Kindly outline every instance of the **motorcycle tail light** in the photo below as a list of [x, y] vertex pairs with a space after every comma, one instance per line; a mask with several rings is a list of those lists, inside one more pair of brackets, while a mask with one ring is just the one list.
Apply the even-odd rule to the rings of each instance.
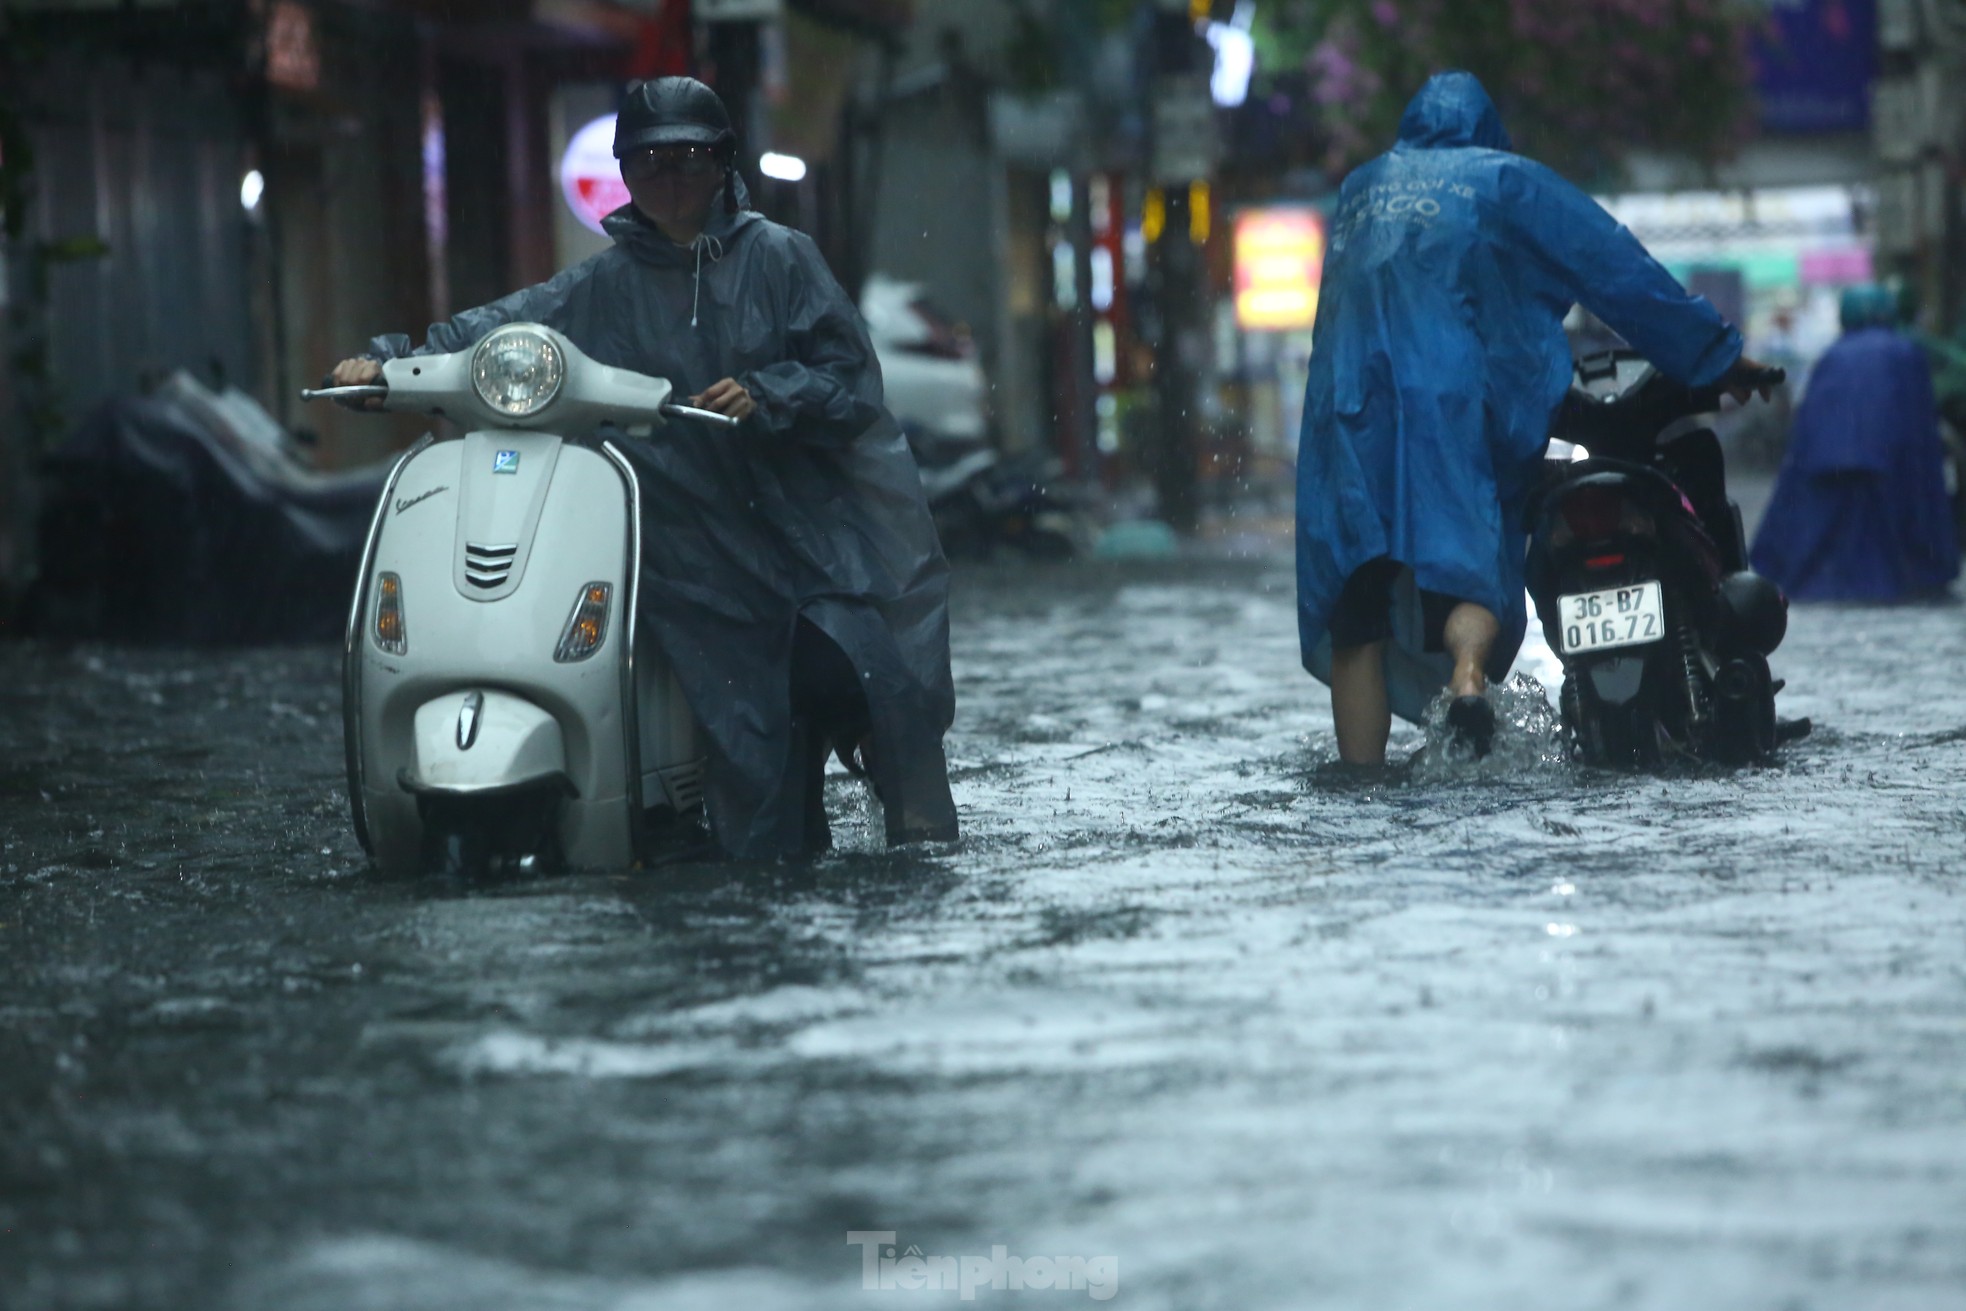
[[1585, 558], [1585, 563], [1588, 568], [1595, 569], [1601, 569], [1622, 566], [1626, 561], [1626, 556], [1621, 553], [1612, 553]]
[[564, 663], [583, 660], [593, 655], [605, 641], [611, 585], [605, 582], [591, 582], [584, 585], [555, 653], [555, 661]]
[[379, 647], [390, 654], [401, 655], [407, 653], [407, 644], [401, 581], [399, 575], [391, 571], [378, 574], [374, 626], [375, 641]]
[[1624, 517], [1624, 499], [1615, 492], [1605, 488], [1583, 487], [1572, 492], [1562, 501], [1561, 512], [1565, 524], [1576, 538], [1587, 541], [1608, 538], [1617, 532]]

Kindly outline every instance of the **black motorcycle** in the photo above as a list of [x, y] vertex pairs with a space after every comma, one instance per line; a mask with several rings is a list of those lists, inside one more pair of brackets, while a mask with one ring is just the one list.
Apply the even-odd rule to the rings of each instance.
[[[1582, 358], [1552, 434], [1583, 449], [1576, 460], [1549, 462], [1550, 476], [1529, 503], [1527, 579], [1549, 645], [1562, 661], [1561, 717], [1583, 762], [1595, 765], [1653, 767], [1672, 757], [1733, 764], [1767, 762], [1780, 742], [1808, 732], [1808, 721], [1779, 724], [1774, 701], [1783, 684], [1772, 677], [1767, 659], [1787, 632], [1787, 599], [1774, 583], [1748, 570], [1740, 510], [1727, 496], [1720, 442], [1699, 418], [1719, 408], [1721, 386], [1693, 389], [1674, 382], [1632, 352], [1620, 350]], [[1735, 381], [1758, 387], [1782, 381], [1778, 369]]]

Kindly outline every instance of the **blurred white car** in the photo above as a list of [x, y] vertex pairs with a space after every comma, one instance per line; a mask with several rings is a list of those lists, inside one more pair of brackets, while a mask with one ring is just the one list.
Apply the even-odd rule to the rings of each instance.
[[872, 274], [862, 291], [860, 308], [882, 369], [887, 407], [905, 428], [913, 431], [917, 444], [982, 444], [988, 432], [986, 405], [987, 386], [974, 344], [965, 328], [937, 309], [919, 284], [900, 281], [881, 274]]

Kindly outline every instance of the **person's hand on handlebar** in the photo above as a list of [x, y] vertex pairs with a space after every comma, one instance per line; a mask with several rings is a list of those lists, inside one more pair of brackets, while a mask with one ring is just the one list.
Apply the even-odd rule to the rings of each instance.
[[731, 378], [724, 378], [688, 400], [689, 404], [742, 421], [757, 410], [755, 401], [744, 387]]
[[1742, 354], [1721, 381], [1721, 385], [1725, 393], [1733, 398], [1737, 404], [1745, 405], [1757, 392], [1763, 401], [1771, 400], [1774, 386], [1785, 378], [1784, 372]]
[[[329, 376], [329, 385], [334, 386], [348, 386], [376, 384], [382, 382], [382, 368], [378, 361], [363, 356], [343, 360], [335, 365]], [[380, 410], [383, 406], [380, 398], [369, 397], [337, 402], [349, 407], [368, 410]]]

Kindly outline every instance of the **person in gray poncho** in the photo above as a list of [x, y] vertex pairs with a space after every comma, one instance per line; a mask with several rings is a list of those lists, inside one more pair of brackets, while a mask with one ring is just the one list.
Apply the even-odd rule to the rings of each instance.
[[420, 349], [400, 334], [375, 337], [366, 355], [336, 366], [336, 384], [373, 381], [382, 359], [462, 350], [505, 322], [532, 321], [558, 329], [597, 361], [668, 379], [695, 404], [743, 420], [740, 428], [712, 433], [676, 422], [651, 441], [622, 443], [641, 482], [645, 519], [641, 620], [671, 660], [712, 751], [706, 802], [718, 842], [737, 858], [809, 854], [830, 845], [821, 784], [828, 749], [869, 774], [884, 807], [888, 842], [954, 839], [958, 825], [941, 741], [955, 710], [948, 644], [947, 572], [911, 452], [884, 404], [880, 369], [859, 316], [808, 237], [757, 215], [731, 162], [735, 141], [724, 106], [710, 88], [690, 78], [645, 81], [630, 92], [617, 121], [614, 150], [633, 199], [603, 220], [615, 246], [546, 281], [431, 327]]

